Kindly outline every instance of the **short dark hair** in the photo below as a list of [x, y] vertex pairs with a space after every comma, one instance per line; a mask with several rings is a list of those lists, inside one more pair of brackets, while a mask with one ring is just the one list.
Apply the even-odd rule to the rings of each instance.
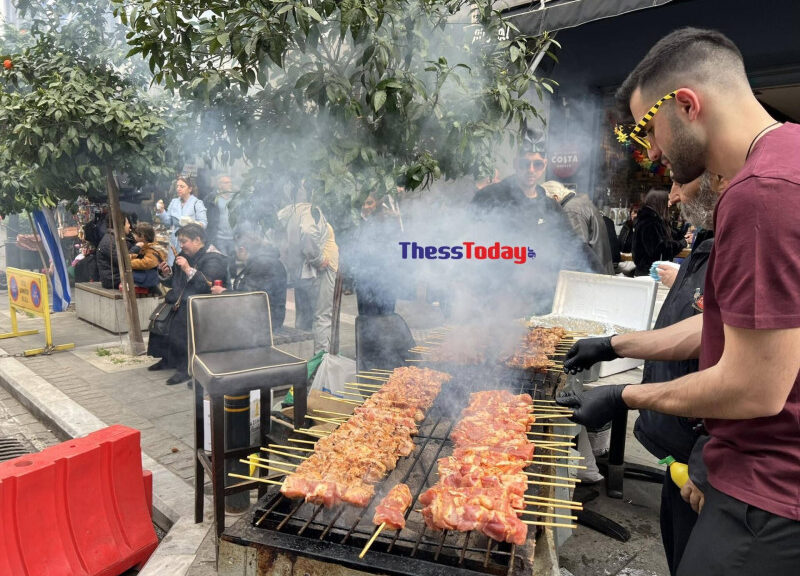
[[629, 113], [629, 106], [632, 94], [638, 88], [648, 97], [655, 100], [684, 84], [695, 82], [712, 82], [718, 86], [747, 80], [741, 53], [734, 43], [725, 35], [715, 30], [686, 27], [672, 32], [657, 42], [629, 75], [617, 91], [615, 97], [619, 109], [626, 117]]
[[135, 234], [141, 237], [148, 243], [154, 242], [155, 238], [155, 232], [153, 227], [150, 223], [146, 222], [137, 222], [135, 229]]
[[522, 157], [528, 154], [539, 154], [544, 158], [546, 154], [546, 140], [543, 130], [531, 129], [526, 127], [523, 133], [523, 136], [517, 151], [517, 158]]
[[205, 243], [206, 237], [206, 233], [204, 228], [200, 224], [194, 223], [189, 223], [177, 229], [176, 236], [177, 237], [183, 236], [191, 240], [200, 239]]

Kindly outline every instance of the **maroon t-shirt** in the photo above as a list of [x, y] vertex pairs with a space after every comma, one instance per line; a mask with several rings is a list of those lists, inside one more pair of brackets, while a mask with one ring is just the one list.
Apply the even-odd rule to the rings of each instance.
[[[723, 325], [748, 329], [784, 329], [800, 327], [800, 124], [786, 124], [765, 134], [755, 145], [746, 163], [719, 201], [715, 215], [715, 242], [709, 261], [705, 285], [702, 341], [700, 370], [715, 365], [722, 355], [724, 344]], [[706, 419], [706, 426], [712, 437], [704, 449], [709, 482], [718, 490], [740, 500], [783, 517], [800, 520], [800, 378], [799, 374], [781, 412], [775, 416], [744, 420]], [[752, 386], [757, 387], [761, 384], [754, 380]]]

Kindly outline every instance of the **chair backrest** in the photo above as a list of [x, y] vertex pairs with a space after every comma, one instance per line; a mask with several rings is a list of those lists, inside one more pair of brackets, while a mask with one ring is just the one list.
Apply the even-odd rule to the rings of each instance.
[[406, 364], [406, 359], [414, 355], [408, 351], [416, 345], [410, 330], [404, 319], [396, 313], [382, 315], [357, 315], [355, 326], [356, 338], [356, 353], [357, 369], [361, 371], [375, 368], [386, 369], [393, 369]]
[[189, 346], [189, 355], [272, 346], [272, 334], [268, 296], [265, 292], [250, 292], [248, 293], [227, 293], [219, 295], [199, 295], [188, 299]]

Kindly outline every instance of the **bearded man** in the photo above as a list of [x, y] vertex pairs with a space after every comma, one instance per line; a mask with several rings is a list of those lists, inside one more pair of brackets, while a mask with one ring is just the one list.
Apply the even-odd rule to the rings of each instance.
[[660, 39], [629, 76], [616, 95], [639, 121], [628, 135], [647, 149], [649, 158], [667, 165], [678, 183], [690, 182], [707, 170], [731, 179], [715, 210], [715, 242], [709, 260], [703, 296], [703, 313], [659, 330], [583, 340], [569, 351], [564, 370], [575, 372], [602, 360], [626, 357], [672, 361], [699, 358], [699, 371], [668, 382], [636, 385], [599, 386], [585, 393], [560, 396], [557, 402], [574, 408], [574, 421], [596, 427], [629, 409], [643, 409], [690, 418], [702, 418], [710, 437], [703, 450], [708, 483], [700, 489], [690, 480], [681, 493], [700, 514], [677, 570], [678, 576], [738, 574], [781, 576], [795, 575], [800, 564], [800, 377], [800, 233], [800, 165], [793, 154], [800, 148], [800, 125], [776, 122], [752, 94], [739, 49], [719, 31], [683, 28]]

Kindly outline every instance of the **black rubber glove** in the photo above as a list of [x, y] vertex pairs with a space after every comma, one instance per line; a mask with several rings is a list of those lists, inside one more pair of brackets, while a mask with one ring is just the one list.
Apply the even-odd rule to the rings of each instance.
[[608, 422], [628, 408], [621, 396], [626, 384], [622, 385], [603, 385], [579, 392], [562, 392], [556, 399], [557, 405], [573, 408], [575, 412], [570, 416], [570, 420], [589, 428], [599, 428]]
[[571, 347], [567, 353], [563, 366], [564, 372], [574, 374], [583, 370], [588, 369], [597, 362], [614, 360], [620, 357], [614, 350], [611, 344], [611, 336], [603, 337], [587, 338], [579, 340]]

